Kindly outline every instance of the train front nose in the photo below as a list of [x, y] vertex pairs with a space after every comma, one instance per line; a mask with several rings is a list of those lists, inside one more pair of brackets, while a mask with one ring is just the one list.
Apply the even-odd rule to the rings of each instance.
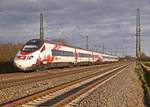
[[15, 58], [14, 63], [14, 65], [18, 68], [22, 70], [30, 70], [28, 69], [32, 67], [31, 66], [29, 62], [25, 60], [22, 60]]

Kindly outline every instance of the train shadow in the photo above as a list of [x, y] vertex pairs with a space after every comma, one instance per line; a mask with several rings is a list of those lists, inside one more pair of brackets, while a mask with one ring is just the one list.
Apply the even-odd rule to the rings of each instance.
[[14, 67], [13, 62], [0, 62], [0, 74], [8, 73], [12, 73], [19, 72], [19, 70]]

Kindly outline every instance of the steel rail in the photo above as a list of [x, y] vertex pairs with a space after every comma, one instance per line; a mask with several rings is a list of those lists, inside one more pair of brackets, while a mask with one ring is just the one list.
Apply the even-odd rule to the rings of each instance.
[[62, 95], [66, 97], [61, 97], [63, 98], [59, 101], [58, 99], [58, 101], [54, 103], [49, 103], [53, 100], [51, 100], [45, 103], [38, 105], [41, 106], [47, 106], [48, 103], [48, 106], [58, 107], [62, 107], [66, 105], [81, 95], [85, 93], [94, 87], [95, 87], [99, 84], [102, 84], [106, 82], [104, 81], [110, 80], [110, 78], [112, 79], [116, 73], [116, 71], [120, 73], [121, 72], [129, 66], [126, 66], [120, 69], [115, 70], [115, 71], [110, 73], [103, 76], [103, 78], [99, 78], [92, 81], [84, 85], [70, 91], [64, 94], [65, 95]]
[[[47, 89], [49, 90], [42, 91], [38, 93], [32, 95], [22, 98], [19, 99], [5, 104], [4, 103], [5, 107], [9, 107], [18, 106], [26, 103], [30, 101], [32, 101], [40, 97], [47, 95], [49, 93], [53, 93], [57, 91], [65, 88], [78, 83], [81, 82], [82, 82], [88, 79], [101, 74], [101, 72], [99, 72], [85, 77], [83, 78], [81, 78], [77, 80], [76, 80], [66, 83], [60, 85], [52, 88]], [[113, 72], [117, 70], [122, 69], [120, 68], [110, 71]], [[103, 74], [107, 75], [107, 72], [105, 72], [105, 73], [102, 74], [105, 75]], [[125, 67], [124, 65], [123, 67]], [[107, 69], [106, 71], [108, 71]]]
[[[74, 74], [81, 73], [81, 69], [82, 70], [83, 70], [82, 72], [87, 72], [87, 70], [97, 68], [98, 66], [95, 66], [91, 67], [89, 69], [89, 67], [78, 69], [69, 70], [69, 68], [67, 71], [55, 73], [53, 74], [49, 73], [40, 75], [34, 77], [19, 79], [13, 81], [13, 80], [8, 81], [4, 81], [0, 82], [0, 90], [3, 89], [12, 87], [16, 86], [23, 85], [30, 83], [41, 81], [49, 79], [58, 78], [64, 76], [66, 76]], [[108, 67], [113, 65], [114, 66], [119, 64], [109, 64], [111, 65], [100, 66], [101, 67]]]

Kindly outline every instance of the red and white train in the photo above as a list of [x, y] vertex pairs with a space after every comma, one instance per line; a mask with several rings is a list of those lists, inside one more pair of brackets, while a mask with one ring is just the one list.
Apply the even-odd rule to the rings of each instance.
[[74, 65], [86, 63], [91, 63], [108, 62], [117, 61], [120, 59], [116, 56], [114, 56], [91, 51], [86, 51], [88, 50], [73, 47], [62, 45], [56, 43], [52, 43], [47, 41], [42, 42], [42, 44], [41, 45], [40, 39], [31, 39], [33, 40], [29, 40], [18, 53], [17, 53], [15, 58], [14, 61], [15, 66], [20, 69], [25, 71], [28, 70], [32, 70], [45, 65], [54, 66], [59, 66]]

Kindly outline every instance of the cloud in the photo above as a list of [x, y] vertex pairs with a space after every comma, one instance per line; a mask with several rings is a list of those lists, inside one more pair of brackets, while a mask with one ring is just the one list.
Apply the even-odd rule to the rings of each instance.
[[[45, 34], [46, 38], [64, 37], [76, 46], [85, 47], [85, 36], [89, 34], [90, 43], [90, 47], [94, 49], [96, 44], [102, 44], [103, 41], [109, 50], [111, 48], [115, 50], [117, 43], [117, 48], [120, 53], [122, 49], [126, 49], [130, 54], [134, 52], [134, 47], [135, 43], [134, 42], [135, 28], [136, 8], [141, 8], [141, 21], [142, 33], [144, 36], [144, 38], [150, 39], [148, 35], [149, 35], [150, 24], [149, 22], [150, 14], [149, 16], [150, 5], [148, 0], [62, 0], [14, 0], [11, 3], [10, 0], [1, 0], [0, 3], [0, 43], [21, 41], [22, 42], [26, 41], [32, 38], [39, 37], [39, 13], [44, 12], [45, 30]], [[147, 53], [150, 53], [150, 50], [146, 50]], [[146, 49], [149, 46], [144, 45]]]

